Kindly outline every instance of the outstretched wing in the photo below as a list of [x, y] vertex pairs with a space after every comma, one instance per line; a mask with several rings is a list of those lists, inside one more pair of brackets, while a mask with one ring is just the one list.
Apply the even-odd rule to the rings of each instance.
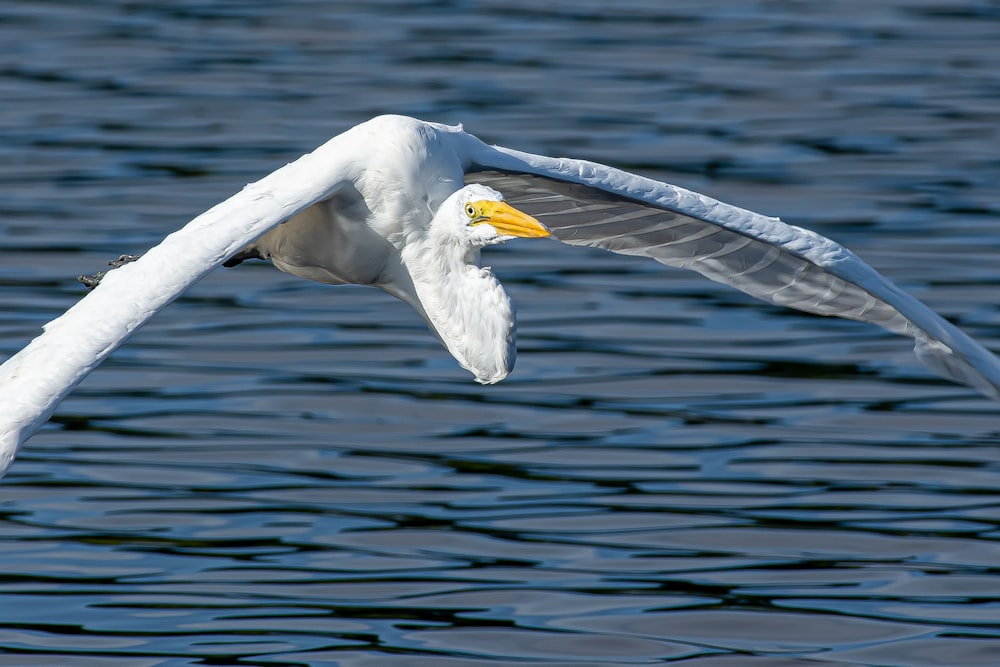
[[556, 159], [483, 144], [468, 134], [453, 134], [463, 156], [466, 181], [487, 184], [503, 193], [509, 202], [547, 224], [554, 238], [572, 245], [599, 247], [619, 253], [649, 257], [667, 265], [692, 270], [768, 302], [820, 315], [837, 316], [875, 324], [914, 339], [916, 355], [929, 369], [951, 380], [971, 386], [989, 397], [1000, 400], [1000, 361], [986, 349], [885, 278], [846, 248], [819, 234], [690, 191], [596, 163], [569, 159]]
[[245, 187], [242, 191], [199, 216], [134, 262], [106, 274], [99, 286], [61, 316], [47, 324], [42, 334], [0, 366], [0, 476], [12, 461], [21, 443], [48, 419], [57, 405], [78, 383], [145, 322], [217, 266], [270, 229], [309, 206], [333, 195], [353, 177], [351, 157], [357, 142], [346, 132], [296, 161]]
[[[493, 185], [520, 207], [545, 221], [556, 238], [570, 244], [600, 247], [622, 253], [647, 256], [669, 265], [690, 268], [770, 302], [816, 313], [872, 322], [915, 339], [918, 356], [933, 370], [1000, 401], [1000, 360], [887, 280], [843, 247], [815, 233], [672, 186], [590, 162], [550, 158], [489, 146], [459, 129], [393, 116], [358, 126], [334, 138], [310, 154], [278, 170], [200, 216], [134, 262], [107, 274], [99, 287], [46, 327], [44, 332], [0, 367], [0, 475], [13, 459], [21, 443], [48, 419], [57, 404], [94, 368], [151, 317], [214, 268], [272, 228], [310, 206], [383, 169], [415, 169], [414, 182], [451, 183], [464, 171], [467, 180]], [[419, 179], [419, 171], [436, 166], [443, 171]], [[375, 137], [382, 137], [381, 152], [371, 146]]]

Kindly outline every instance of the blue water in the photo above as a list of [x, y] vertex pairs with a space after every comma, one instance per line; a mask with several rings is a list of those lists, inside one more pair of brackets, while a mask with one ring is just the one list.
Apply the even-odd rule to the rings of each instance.
[[[305, 283], [262, 264], [215, 272], [143, 329], [62, 404], [49, 426], [30, 441], [0, 485], [0, 666], [343, 665], [353, 667], [585, 667], [668, 663], [693, 667], [986, 666], [1000, 665], [1000, 420], [995, 403], [931, 376], [915, 362], [906, 342], [872, 327], [790, 313], [656, 263], [536, 241], [513, 243], [484, 254], [519, 306], [519, 361], [513, 376], [496, 387], [480, 387], [450, 359], [411, 310], [376, 290]], [[386, 111], [463, 124], [485, 140], [524, 150], [599, 160], [672, 182], [832, 235], [995, 351], [1000, 349], [1000, 132], [1000, 6], [991, 1], [693, 2], [169, 2], [7, 0], [0, 10], [0, 352], [11, 354], [83, 294], [74, 276], [95, 271], [122, 252], [140, 252], [211, 205], [356, 123]]]

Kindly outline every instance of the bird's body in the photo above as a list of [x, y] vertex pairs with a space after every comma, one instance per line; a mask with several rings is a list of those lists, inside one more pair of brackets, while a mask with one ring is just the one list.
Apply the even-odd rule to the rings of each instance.
[[[308, 208], [271, 230], [240, 254], [270, 260], [278, 268], [290, 274], [328, 284], [355, 284], [379, 287], [413, 306], [460, 364], [475, 375], [477, 381], [488, 384], [502, 380], [511, 372], [516, 354], [514, 310], [507, 295], [490, 270], [479, 266], [480, 248], [516, 236], [548, 236], [548, 232], [536, 221], [505, 205], [499, 192], [482, 185], [465, 185], [448, 177], [447, 170], [420, 163], [411, 166], [420, 175], [437, 174], [425, 197], [416, 198], [366, 182], [344, 187], [332, 197]], [[482, 214], [480, 221], [493, 224], [477, 225], [476, 217]], [[478, 210], [492, 203], [488, 212]], [[466, 209], [476, 210], [475, 215], [466, 214]]]
[[915, 340], [917, 355], [935, 372], [1000, 400], [1000, 360], [838, 244], [816, 233], [677, 187], [595, 163], [534, 155], [487, 145], [458, 128], [397, 116], [383, 116], [358, 125], [201, 215], [135, 262], [109, 272], [101, 284], [0, 369], [0, 473], [11, 461], [20, 443], [45, 421], [62, 398], [140, 325], [214, 267], [252, 257], [266, 258], [288, 273], [329, 284], [353, 283], [380, 287], [413, 306], [459, 363], [484, 383], [498, 382], [510, 372], [514, 358], [515, 310], [492, 272], [479, 266], [479, 249], [516, 236], [551, 236], [563, 242], [651, 258], [667, 265], [691, 269], [764, 300], [809, 312], [871, 322]]

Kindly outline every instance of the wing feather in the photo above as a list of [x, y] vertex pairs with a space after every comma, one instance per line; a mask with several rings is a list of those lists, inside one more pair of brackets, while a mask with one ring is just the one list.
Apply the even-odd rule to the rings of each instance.
[[546, 223], [554, 238], [571, 245], [596, 247], [624, 254], [649, 257], [670, 266], [692, 270], [768, 302], [819, 315], [834, 316], [873, 323], [895, 333], [914, 338], [917, 357], [936, 374], [973, 387], [989, 397], [1000, 400], [1000, 359], [884, 277], [843, 246], [814, 232], [674, 186], [593, 162], [541, 156], [487, 145], [468, 135], [460, 134], [466, 181], [486, 184], [502, 192], [510, 202]]
[[[592, 162], [550, 158], [487, 145], [458, 128], [397, 117], [382, 117], [337, 136], [310, 154], [278, 170], [193, 220], [133, 263], [108, 273], [98, 288], [45, 327], [45, 331], [0, 367], [0, 475], [13, 459], [21, 443], [46, 421], [58, 403], [94, 368], [151, 317], [218, 265], [277, 225], [315, 203], [332, 197], [338, 190], [401, 160], [437, 186], [465, 179], [491, 185], [524, 210], [545, 221], [556, 238], [568, 244], [597, 247], [621, 253], [649, 257], [668, 265], [691, 269], [767, 301], [810, 312], [870, 322], [915, 339], [917, 356], [932, 370], [1000, 401], [1000, 360], [914, 298], [897, 288], [849, 251], [823, 236], [697, 193]], [[398, 155], [397, 139], [414, 150]]]
[[328, 198], [352, 177], [350, 161], [340, 155], [351, 147], [351, 136], [340, 135], [310, 154], [274, 172], [192, 220], [134, 262], [109, 272], [95, 289], [62, 315], [45, 325], [44, 332], [0, 367], [0, 476], [6, 470], [22, 442], [46, 421], [60, 401], [89, 373], [149, 319], [221, 263], [272, 228], [320, 200]]

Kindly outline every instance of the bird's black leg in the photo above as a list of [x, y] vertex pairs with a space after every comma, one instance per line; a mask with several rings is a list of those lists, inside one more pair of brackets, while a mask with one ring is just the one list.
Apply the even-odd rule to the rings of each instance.
[[[265, 259], [256, 248], [250, 247], [239, 252], [234, 255], [222, 265], [229, 268], [236, 266], [249, 259]], [[77, 277], [77, 281], [81, 283], [91, 290], [97, 287], [107, 272], [101, 271], [90, 275], [81, 275]], [[133, 262], [139, 259], [140, 255], [134, 255], [122, 254], [117, 260], [109, 261], [108, 265], [113, 268], [118, 268], [128, 263]]]
[[236, 266], [249, 259], [265, 259], [255, 247], [250, 247], [238, 252], [223, 263], [223, 266], [227, 268], [231, 268]]
[[[90, 275], [81, 275], [77, 277], [77, 281], [83, 284], [90, 290], [96, 288], [106, 274], [106, 270]], [[117, 260], [109, 261], [108, 265], [113, 268], [118, 268], [128, 263], [133, 262], [139, 259], [140, 255], [134, 255], [122, 254]]]

